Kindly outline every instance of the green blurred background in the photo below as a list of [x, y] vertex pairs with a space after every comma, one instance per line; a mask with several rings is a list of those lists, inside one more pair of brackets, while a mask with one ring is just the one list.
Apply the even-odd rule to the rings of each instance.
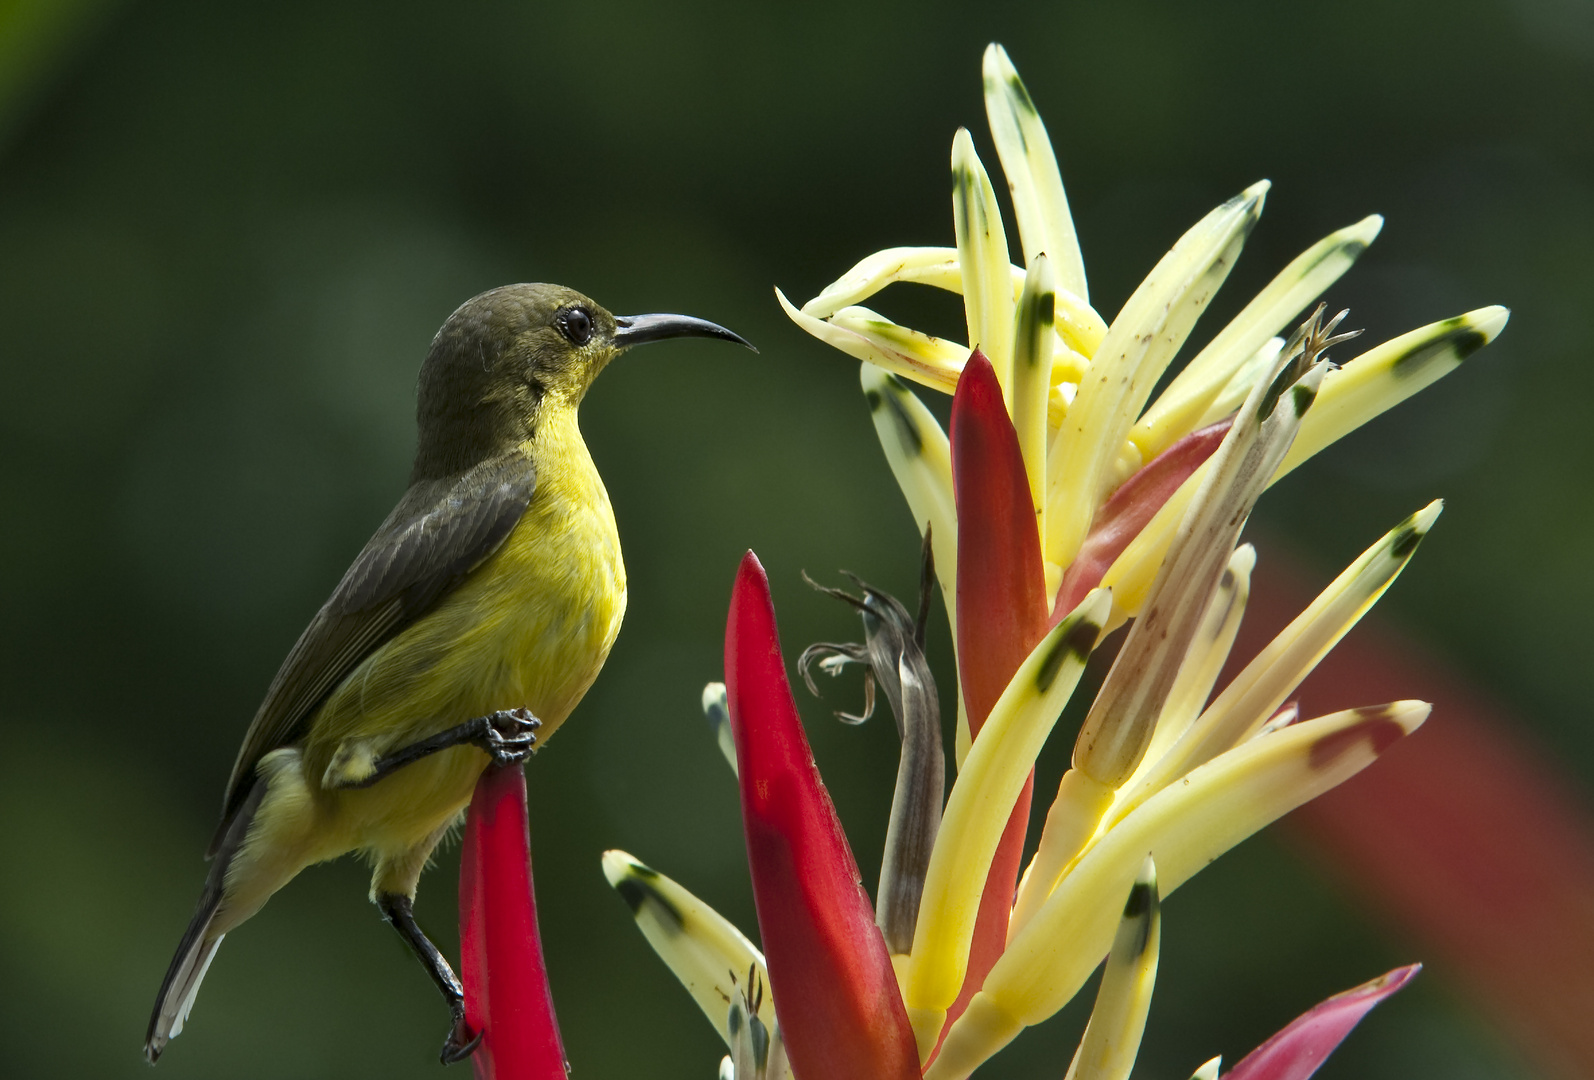
[[[1584, 625], [1591, 598], [1587, 331], [1594, 245], [1594, 9], [1584, 0], [1363, 3], [740, 4], [106, 3], [0, 3], [0, 327], [4, 327], [0, 562], [0, 1029], [7, 1076], [136, 1076], [150, 1000], [197, 894], [221, 788], [244, 727], [284, 652], [403, 486], [411, 450], [414, 374], [433, 331], [469, 295], [509, 280], [558, 280], [621, 312], [676, 310], [723, 321], [760, 345], [758, 357], [697, 342], [647, 349], [606, 373], [583, 408], [584, 432], [611, 491], [630, 566], [631, 613], [604, 674], [564, 733], [528, 767], [542, 929], [575, 1076], [712, 1077], [719, 1041], [643, 942], [599, 872], [598, 853], [619, 846], [676, 877], [753, 930], [733, 781], [696, 715], [701, 683], [719, 675], [724, 608], [738, 555], [752, 546], [770, 569], [787, 646], [856, 637], [856, 621], [800, 583], [845, 567], [903, 594], [912, 589], [916, 535], [875, 443], [851, 363], [790, 326], [772, 300], [777, 283], [799, 303], [872, 249], [952, 240], [947, 159], [954, 128], [967, 124], [992, 169], [978, 69], [986, 41], [1006, 43], [1058, 144], [1098, 308], [1110, 316], [1167, 246], [1208, 208], [1262, 176], [1275, 181], [1267, 213], [1197, 343], [1302, 247], [1373, 210], [1389, 218], [1381, 240], [1329, 297], [1375, 340], [1489, 302], [1515, 309], [1505, 336], [1441, 384], [1289, 478], [1258, 510], [1263, 552], [1288, 548], [1322, 582], [1395, 521], [1440, 494], [1450, 509], [1381, 610], [1511, 703], [1542, 744], [1585, 783], [1594, 772]], [[307, 872], [223, 947], [188, 1029], [159, 1066], [164, 1077], [433, 1076], [446, 1013], [424, 975], [366, 901], [364, 867], [349, 859]], [[1232, 1060], [1312, 1001], [1413, 957], [1410, 946], [1354, 911], [1330, 875], [1267, 835], [1225, 858], [1168, 903], [1161, 980], [1138, 1076], [1179, 1077], [1218, 1051]], [[1365, 1023], [1324, 1077], [1523, 1077], [1530, 1066], [1432, 973]], [[803, 694], [815, 751], [872, 886], [897, 752], [889, 723], [844, 729]], [[991, 1076], [1061, 1077], [1084, 1015], [1079, 1008], [1018, 1040]], [[421, 887], [419, 918], [452, 951], [457, 855], [448, 851]], [[880, 305], [909, 323], [963, 337], [955, 299], [903, 289]], [[1044, 759], [1040, 789], [1055, 782], [1066, 748]], [[943, 622], [935, 658], [951, 683]]]

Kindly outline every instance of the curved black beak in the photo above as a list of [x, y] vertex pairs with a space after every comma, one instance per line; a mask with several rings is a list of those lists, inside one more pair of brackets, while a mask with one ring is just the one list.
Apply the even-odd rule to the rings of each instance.
[[713, 338], [740, 344], [757, 353], [758, 349], [737, 334], [717, 324], [695, 317], [672, 314], [645, 314], [616, 317], [615, 345], [624, 348], [679, 337], [696, 337]]

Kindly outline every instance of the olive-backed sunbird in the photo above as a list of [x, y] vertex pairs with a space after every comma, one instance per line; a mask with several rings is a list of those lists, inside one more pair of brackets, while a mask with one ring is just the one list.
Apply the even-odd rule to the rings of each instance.
[[427, 968], [450, 1006], [453, 1022], [441, 1056], [446, 1063], [469, 1055], [478, 1037], [466, 1025], [462, 985], [411, 915], [418, 878], [432, 851], [459, 818], [488, 762], [516, 762], [564, 721], [595, 679], [616, 637], [626, 605], [626, 579], [611, 502], [577, 427], [577, 408], [598, 372], [628, 347], [675, 337], [710, 337], [752, 346], [728, 329], [693, 317], [655, 314], [618, 318], [571, 288], [521, 283], [490, 290], [458, 307], [436, 334], [420, 370], [417, 392], [417, 448], [408, 488], [288, 653], [248, 729], [229, 780], [202, 896], [161, 985], [147, 1033], [145, 1056], [153, 1063], [181, 1029], [222, 937], [258, 911], [271, 895], [309, 865], [359, 850], [374, 863], [371, 898]]

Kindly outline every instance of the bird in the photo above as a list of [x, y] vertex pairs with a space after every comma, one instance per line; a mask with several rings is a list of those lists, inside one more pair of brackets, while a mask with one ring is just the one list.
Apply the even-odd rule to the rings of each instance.
[[578, 291], [552, 284], [514, 284], [486, 291], [455, 309], [432, 340], [417, 377], [417, 448], [408, 487], [289, 651], [249, 726], [229, 778], [200, 901], [161, 984], [146, 1034], [145, 1057], [153, 1064], [182, 1027], [220, 942], [304, 868], [350, 852], [362, 852], [373, 864], [370, 897], [426, 968], [448, 1005], [452, 1022], [440, 1056], [446, 1064], [469, 1056], [481, 1038], [465, 1021], [464, 988], [412, 916], [417, 881], [433, 850], [461, 818], [484, 768], [521, 761], [563, 723], [596, 678], [616, 638], [626, 606], [626, 578], [613, 510], [577, 424], [577, 408], [599, 372], [630, 347], [678, 337], [703, 337], [754, 347], [729, 329], [696, 317], [662, 314], [616, 317]]

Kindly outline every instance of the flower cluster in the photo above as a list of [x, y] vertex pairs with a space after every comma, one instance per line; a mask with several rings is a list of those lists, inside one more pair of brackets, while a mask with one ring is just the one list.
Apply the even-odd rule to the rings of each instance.
[[[1366, 250], [1382, 223], [1375, 215], [1330, 235], [1297, 257], [1151, 399], [1257, 222], [1269, 185], [1261, 181], [1212, 211], [1175, 243], [1109, 324], [1093, 308], [1055, 156], [1041, 120], [1003, 49], [992, 45], [983, 62], [986, 111], [1013, 203], [1024, 265], [1014, 266], [993, 185], [964, 130], [951, 151], [955, 247], [890, 249], [871, 255], [801, 308], [779, 299], [797, 325], [862, 362], [861, 383], [889, 464], [921, 529], [954, 633], [957, 670], [956, 781], [946, 795], [934, 680], [922, 658], [923, 619], [877, 589], [843, 596], [863, 614], [866, 642], [810, 649], [800, 668], [863, 664], [892, 707], [903, 746], [879, 889], [872, 903], [816, 769], [791, 695], [763, 570], [749, 553], [737, 579], [727, 630], [725, 687], [710, 685], [704, 703], [738, 778], [763, 951], [679, 885], [620, 851], [604, 855], [604, 868], [647, 936], [727, 1041], [721, 1077], [966, 1077], [1025, 1028], [1055, 1014], [1109, 957], [1071, 1077], [1127, 1077], [1136, 1053], [1156, 970], [1160, 900], [1232, 845], [1365, 767], [1427, 717], [1427, 704], [1404, 700], [1303, 720], [1289, 701], [1294, 688], [1393, 582], [1439, 514], [1439, 502], [1419, 510], [1374, 544], [1214, 697], [1213, 692], [1245, 608], [1255, 553], [1238, 535], [1263, 490], [1343, 435], [1441, 377], [1500, 332], [1508, 313], [1489, 307], [1417, 329], [1336, 365], [1325, 354], [1351, 337], [1312, 303]], [[1229, 1076], [1305, 1076], [1371, 1006], [1412, 975], [1406, 968], [1323, 1003], [1239, 1065]], [[1072, 762], [1050, 803], [1036, 855], [1021, 868], [1036, 759], [1102, 638], [1126, 623], [1130, 629], [1074, 741]], [[967, 346], [913, 331], [860, 304], [899, 281], [961, 293], [967, 318]], [[908, 383], [954, 395], [947, 433]]]
[[[817, 770], [791, 693], [764, 570], [750, 552], [739, 570], [726, 629], [725, 680], [705, 690], [704, 707], [738, 782], [762, 949], [681, 886], [618, 850], [604, 855], [605, 874], [726, 1043], [721, 1080], [876, 1078], [962, 1080], [1030, 1025], [1056, 1014], [1107, 956], [1095, 1005], [1069, 1073], [1070, 1080], [1125, 1080], [1136, 1057], [1157, 967], [1161, 899], [1238, 841], [1362, 769], [1427, 718], [1427, 704], [1402, 700], [1303, 720], [1289, 699], [1298, 684], [1394, 581], [1440, 513], [1435, 501], [1380, 538], [1214, 696], [1247, 602], [1255, 552], [1238, 537], [1260, 493], [1311, 455], [1448, 372], [1500, 332], [1508, 313], [1488, 307], [1413, 331], [1336, 366], [1325, 353], [1350, 338], [1318, 307], [1286, 337], [1280, 336], [1362, 253], [1382, 224], [1374, 216], [1326, 237], [1290, 264], [1151, 398], [1257, 222], [1268, 186], [1260, 182], [1211, 212], [1179, 239], [1109, 324], [1093, 309], [1055, 157], [1040, 118], [1004, 51], [992, 45], [984, 59], [986, 113], [1013, 199], [1024, 265], [1014, 267], [993, 188], [965, 130], [953, 142], [954, 248], [896, 248], [870, 256], [800, 309], [779, 298], [798, 325], [862, 361], [861, 380], [886, 457], [925, 539], [918, 612], [860, 581], [858, 595], [827, 588], [862, 614], [865, 641], [811, 646], [797, 663], [802, 674], [865, 665], [865, 719], [880, 691], [903, 740], [880, 880], [872, 902]], [[565, 1066], [536, 936], [519, 770], [487, 774], [471, 810], [462, 865], [463, 971], [481, 1076], [562, 1078]], [[1303, 1080], [1371, 1008], [1416, 973], [1412, 965], [1315, 1006], [1227, 1073], [1239, 1080]], [[1130, 626], [1079, 731], [1030, 864], [1021, 868], [1037, 758], [1103, 637]], [[967, 316], [967, 347], [901, 327], [859, 303], [897, 281], [960, 292]], [[937, 581], [953, 628], [957, 672], [956, 781], [947, 793], [936, 682], [922, 651], [932, 580]], [[907, 383], [953, 394], [948, 433]], [[1194, 1075], [1216, 1078], [1216, 1058]]]

